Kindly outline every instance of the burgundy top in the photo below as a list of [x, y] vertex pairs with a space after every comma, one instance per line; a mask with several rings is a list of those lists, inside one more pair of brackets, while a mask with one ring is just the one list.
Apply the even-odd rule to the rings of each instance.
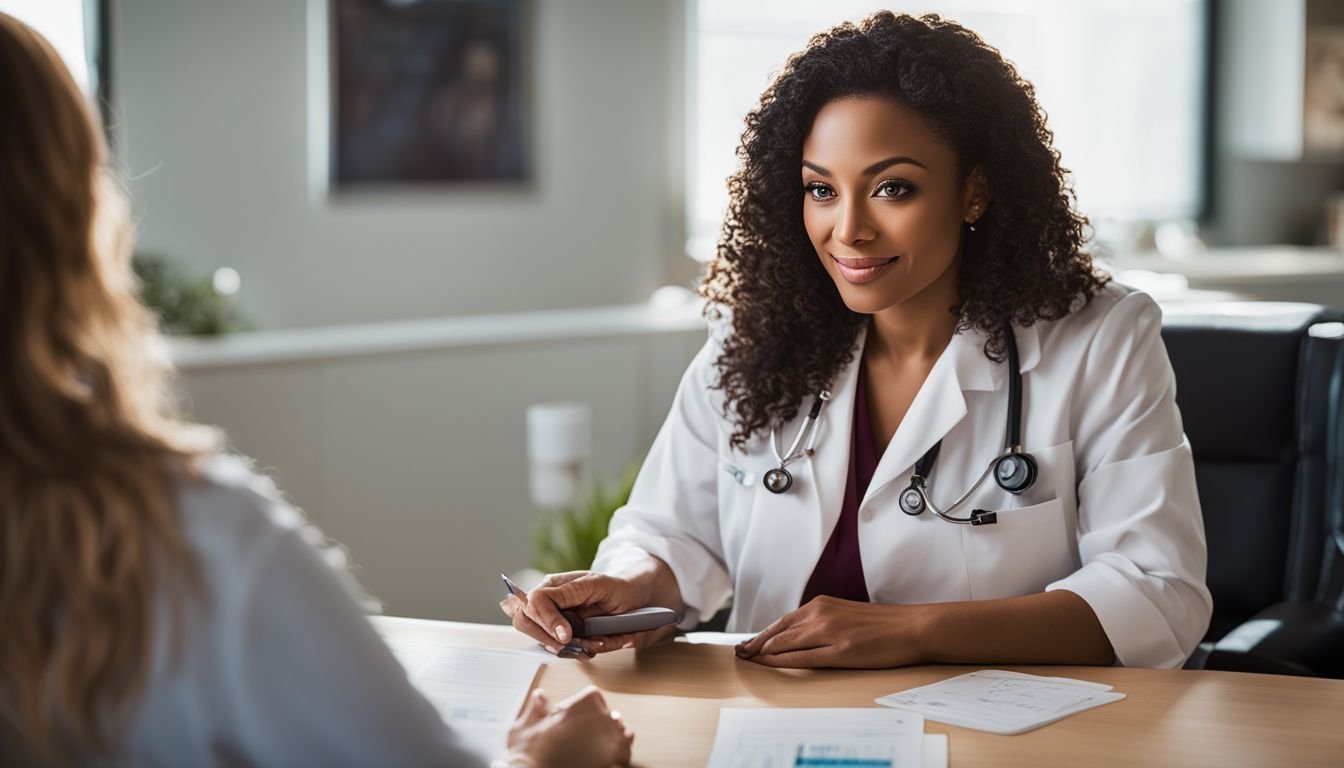
[[866, 395], [864, 366], [861, 360], [856, 387], [851, 452], [847, 480], [840, 517], [831, 536], [818, 561], [804, 591], [801, 603], [805, 604], [817, 595], [830, 595], [842, 599], [865, 602], [870, 602], [861, 561], [858, 536], [858, 507], [866, 492], [874, 474], [879, 459], [875, 447]]

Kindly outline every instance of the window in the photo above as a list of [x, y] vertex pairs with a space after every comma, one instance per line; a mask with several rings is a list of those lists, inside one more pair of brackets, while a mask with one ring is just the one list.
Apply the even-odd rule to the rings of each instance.
[[96, 94], [99, 86], [99, 69], [94, 58], [98, 47], [96, 37], [100, 31], [98, 23], [98, 3], [87, 0], [0, 0], [0, 11], [13, 16], [33, 28], [48, 40], [65, 62], [75, 80], [86, 94]]
[[689, 148], [688, 252], [701, 260], [711, 257], [727, 201], [725, 179], [734, 171], [743, 118], [790, 53], [802, 49], [810, 36], [844, 20], [857, 21], [880, 8], [912, 13], [934, 12], [962, 23], [1000, 50], [1034, 86], [1066, 168], [1070, 170], [1080, 209], [1102, 230], [1109, 222], [1157, 221], [1196, 218], [1204, 207], [1207, 40], [1207, 0], [933, 0], [887, 3], [858, 0], [697, 0], [691, 11], [691, 131]]

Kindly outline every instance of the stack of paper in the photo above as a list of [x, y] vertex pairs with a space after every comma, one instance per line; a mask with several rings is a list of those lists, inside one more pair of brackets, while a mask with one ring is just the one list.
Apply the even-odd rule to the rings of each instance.
[[944, 735], [923, 735], [923, 718], [908, 713], [877, 709], [802, 709], [780, 708], [746, 709], [721, 708], [713, 750], [707, 768], [942, 768], [947, 765], [947, 741]]
[[1058, 677], [1045, 677], [1000, 670], [983, 670], [948, 679], [941, 682], [896, 693], [876, 699], [877, 704], [916, 712], [933, 721], [1001, 734], [1015, 734], [1029, 731], [1087, 709], [1125, 698], [1124, 694], [1112, 691], [1109, 685]]

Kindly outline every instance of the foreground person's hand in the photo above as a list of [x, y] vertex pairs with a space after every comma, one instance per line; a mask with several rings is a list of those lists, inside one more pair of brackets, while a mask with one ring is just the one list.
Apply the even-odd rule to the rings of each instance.
[[521, 768], [609, 768], [613, 766], [626, 766], [630, 763], [633, 734], [625, 725], [619, 713], [609, 709], [600, 692], [591, 686], [553, 707], [540, 689], [533, 692], [509, 732], [507, 766]]

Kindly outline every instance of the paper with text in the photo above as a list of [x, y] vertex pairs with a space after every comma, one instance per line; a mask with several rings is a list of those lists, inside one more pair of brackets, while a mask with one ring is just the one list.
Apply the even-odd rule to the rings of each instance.
[[531, 652], [501, 651], [447, 646], [425, 641], [412, 640], [388, 643], [406, 670], [410, 681], [428, 700], [469, 747], [483, 755], [495, 757], [505, 752], [508, 728], [520, 710], [543, 662]]
[[918, 712], [929, 720], [1001, 734], [1022, 733], [1088, 709], [1125, 698], [1124, 694], [1112, 691], [1108, 685], [1058, 677], [1046, 677], [1001, 670], [982, 670], [878, 698], [875, 702], [885, 706]]
[[923, 718], [913, 714], [892, 710], [860, 708], [817, 709], [769, 708], [755, 709], [722, 708], [708, 768], [907, 768], [922, 768]]

